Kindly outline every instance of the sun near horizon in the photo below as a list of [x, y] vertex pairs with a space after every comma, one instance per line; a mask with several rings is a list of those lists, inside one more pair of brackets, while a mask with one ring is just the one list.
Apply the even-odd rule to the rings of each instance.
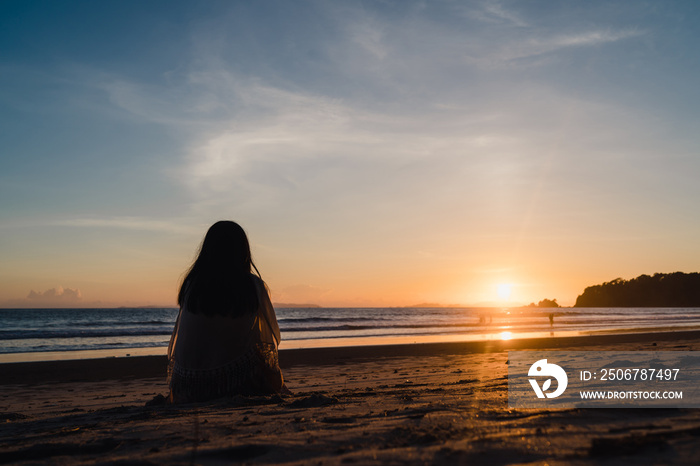
[[497, 295], [500, 300], [504, 302], [509, 302], [512, 293], [512, 289], [513, 285], [506, 283], [501, 284], [497, 285]]

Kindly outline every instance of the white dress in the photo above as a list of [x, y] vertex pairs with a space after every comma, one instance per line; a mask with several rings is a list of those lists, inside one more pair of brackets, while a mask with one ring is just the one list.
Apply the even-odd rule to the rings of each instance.
[[278, 347], [280, 340], [280, 333], [274, 310], [263, 282], [255, 276], [259, 305], [257, 311], [238, 317], [219, 315], [208, 316], [200, 313], [192, 313], [184, 306], [180, 309], [168, 350], [168, 375], [172, 402], [202, 401], [231, 395], [260, 395], [280, 392], [284, 384], [278, 361]]

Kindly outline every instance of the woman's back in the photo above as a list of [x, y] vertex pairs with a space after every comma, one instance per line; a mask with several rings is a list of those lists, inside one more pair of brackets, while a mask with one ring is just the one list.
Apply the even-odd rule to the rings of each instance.
[[228, 363], [247, 349], [251, 344], [268, 344], [278, 346], [280, 338], [275, 313], [263, 284], [259, 277], [254, 277], [258, 289], [259, 305], [255, 312], [236, 316], [221, 313], [209, 314], [191, 312], [186, 306], [182, 308], [173, 336], [169, 356], [178, 361], [180, 366], [191, 369], [208, 369], [218, 367]]
[[[246, 286], [252, 284], [254, 296], [243, 299], [212, 300], [190, 295], [198, 291], [191, 283], [197, 283], [196, 261], [183, 284], [179, 298], [181, 307], [168, 350], [169, 362], [168, 371], [172, 402], [198, 401], [239, 394], [246, 395], [276, 393], [283, 389], [283, 379], [278, 365], [277, 350], [280, 339], [279, 329], [274, 311], [264, 282], [258, 277], [249, 273], [237, 276]], [[234, 303], [256, 303], [253, 309], [237, 308]], [[207, 242], [206, 237], [198, 261], [203, 256]], [[207, 235], [218, 225], [231, 222], [219, 222], [212, 227]], [[197, 303], [206, 303], [205, 307]]]

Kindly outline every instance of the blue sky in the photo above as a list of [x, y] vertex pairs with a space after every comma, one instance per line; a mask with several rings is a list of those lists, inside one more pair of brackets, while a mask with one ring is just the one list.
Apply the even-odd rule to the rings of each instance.
[[0, 30], [0, 305], [109, 305], [172, 304], [180, 278], [209, 224], [223, 217], [239, 221], [250, 234], [256, 260], [277, 301], [316, 302], [327, 305], [406, 305], [419, 302], [495, 304], [498, 285], [511, 284], [513, 304], [553, 297], [570, 305], [586, 285], [645, 273], [698, 270], [700, 221], [695, 204], [700, 199], [698, 118], [700, 109], [698, 42], [699, 5], [694, 2], [514, 2], [500, 1], [370, 2], [181, 2], [21, 2], [2, 2]]

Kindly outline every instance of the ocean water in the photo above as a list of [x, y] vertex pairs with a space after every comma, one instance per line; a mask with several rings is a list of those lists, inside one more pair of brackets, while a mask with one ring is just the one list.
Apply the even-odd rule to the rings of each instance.
[[[516, 338], [520, 336], [556, 336], [653, 330], [660, 331], [700, 329], [700, 308], [569, 308], [547, 309], [516, 308], [510, 309], [481, 308], [276, 308], [284, 347], [328, 346], [366, 344], [369, 337], [373, 342], [410, 341], [481, 340], [485, 339]], [[176, 308], [121, 308], [117, 309], [0, 309], [0, 355], [21, 353], [153, 349], [153, 353], [165, 353], [177, 314]], [[554, 324], [550, 326], [549, 313], [554, 313]]]

